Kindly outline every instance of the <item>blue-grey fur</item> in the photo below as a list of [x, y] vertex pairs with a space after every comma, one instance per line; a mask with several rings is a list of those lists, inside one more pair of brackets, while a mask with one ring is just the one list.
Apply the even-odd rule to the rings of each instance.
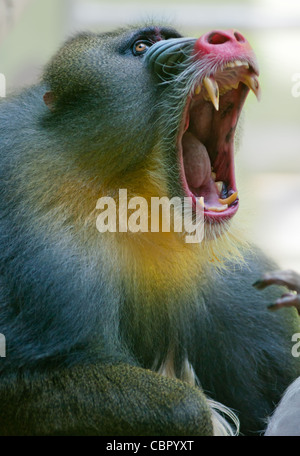
[[[282, 392], [300, 368], [291, 356], [291, 336], [294, 331], [294, 314], [291, 309], [270, 314], [266, 307], [281, 291], [257, 292], [251, 285], [261, 274], [275, 266], [254, 250], [246, 252], [244, 265], [232, 260], [221, 273], [208, 266], [192, 290], [187, 291], [184, 283], [180, 294], [170, 292], [168, 303], [163, 296], [155, 309], [161, 308], [161, 313], [156, 314], [143, 307], [143, 289], [140, 302], [132, 304], [135, 298], [125, 295], [118, 264], [111, 261], [107, 251], [88, 243], [83, 234], [78, 232], [63, 207], [55, 207], [55, 196], [38, 205], [34, 197], [42, 190], [36, 187], [40, 181], [39, 169], [49, 166], [48, 182], [44, 182], [45, 193], [56, 189], [56, 170], [67, 173], [85, 153], [89, 157], [92, 175], [98, 159], [93, 153], [101, 145], [103, 155], [107, 154], [107, 169], [103, 170], [105, 177], [116, 169], [123, 172], [141, 166], [152, 146], [160, 143], [160, 127], [154, 129], [163, 88], [155, 85], [154, 79], [140, 61], [132, 60], [132, 66], [142, 72], [141, 80], [127, 78], [132, 56], [125, 53], [112, 58], [112, 69], [124, 62], [126, 73], [111, 71], [111, 79], [105, 87], [97, 75], [101, 70], [93, 59], [86, 73], [93, 83], [79, 81], [75, 88], [67, 85], [69, 75], [64, 73], [53, 82], [58, 95], [56, 110], [51, 114], [43, 101], [43, 95], [52, 88], [48, 80], [0, 103], [0, 243], [1, 247], [0, 280], [0, 332], [6, 336], [7, 356], [0, 361], [0, 402], [8, 401], [8, 423], [0, 413], [0, 433], [79, 433], [131, 433], [155, 435], [193, 433], [197, 424], [200, 433], [211, 433], [210, 424], [199, 426], [199, 411], [204, 413], [202, 423], [210, 422], [204, 405], [195, 411], [197, 400], [203, 399], [199, 392], [181, 382], [161, 379], [145, 371], [167, 356], [170, 341], [175, 343], [175, 366], [179, 377], [182, 360], [186, 357], [192, 365], [205, 393], [237, 411], [244, 433], [258, 432]], [[38, 401], [50, 418], [54, 407], [47, 384], [58, 369], [64, 369], [53, 381], [53, 395], [63, 404], [56, 413], [67, 418], [46, 423], [45, 415], [32, 415], [34, 399]], [[92, 397], [75, 424], [67, 424], [77, 419], [77, 410], [72, 401], [77, 393], [77, 383], [83, 390], [93, 376], [97, 377], [88, 395]], [[122, 368], [114, 378], [109, 368], [101, 378], [103, 366], [125, 366], [136, 368], [128, 378], [129, 367]], [[111, 53], [118, 43], [119, 34], [107, 35], [103, 39], [105, 43], [112, 39]], [[92, 423], [89, 415], [98, 399], [100, 413]], [[152, 380], [170, 395], [151, 393]], [[35, 391], [36, 381], [40, 388], [27, 406], [26, 391]], [[124, 395], [127, 401], [123, 410], [115, 411]], [[111, 160], [113, 150], [123, 150], [123, 154]], [[65, 375], [66, 382], [57, 393], [57, 385]], [[166, 164], [174, 158], [173, 152], [165, 157]], [[127, 31], [121, 31], [120, 36], [124, 42]], [[133, 143], [141, 153], [131, 152]], [[133, 327], [131, 317], [141, 323]], [[39, 402], [45, 390], [49, 396]], [[130, 378], [133, 383], [131, 391], [127, 387]], [[110, 401], [116, 408], [106, 410]], [[102, 111], [110, 101], [110, 111]], [[92, 42], [102, 39], [91, 35]], [[118, 420], [120, 413], [124, 413], [121, 424]], [[90, 365], [100, 367], [90, 372]], [[83, 35], [83, 40], [89, 41], [89, 35]], [[106, 69], [111, 54], [107, 54]], [[82, 171], [89, 177], [89, 169]], [[85, 380], [85, 372], [92, 373]], [[66, 396], [60, 395], [65, 388]]]

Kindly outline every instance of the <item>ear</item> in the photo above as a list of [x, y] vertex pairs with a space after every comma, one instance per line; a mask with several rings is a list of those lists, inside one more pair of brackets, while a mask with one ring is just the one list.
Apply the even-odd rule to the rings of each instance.
[[46, 92], [43, 97], [44, 102], [48, 108], [52, 111], [54, 111], [55, 107], [55, 97], [53, 93], [54, 92], [48, 91], [50, 92]]

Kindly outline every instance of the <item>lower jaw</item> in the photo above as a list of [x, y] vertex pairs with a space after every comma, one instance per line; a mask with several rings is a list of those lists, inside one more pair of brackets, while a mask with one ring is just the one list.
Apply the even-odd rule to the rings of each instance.
[[230, 232], [231, 223], [239, 208], [239, 201], [237, 200], [232, 206], [228, 207], [225, 211], [219, 212], [214, 212], [206, 209], [201, 206], [195, 196], [196, 195], [191, 194], [192, 198], [192, 209], [195, 214], [201, 214], [202, 219], [204, 224], [203, 231], [204, 236], [203, 237], [202, 243], [217, 241], [224, 235]]
[[204, 221], [205, 223], [209, 223], [210, 225], [215, 223], [219, 224], [228, 222], [237, 212], [239, 207], [239, 202], [237, 201], [231, 206], [224, 211], [220, 212], [216, 212], [205, 209], [206, 208], [203, 209], [197, 201], [195, 196], [193, 195], [192, 194], [192, 198], [193, 210], [196, 212], [203, 211], [204, 213]]

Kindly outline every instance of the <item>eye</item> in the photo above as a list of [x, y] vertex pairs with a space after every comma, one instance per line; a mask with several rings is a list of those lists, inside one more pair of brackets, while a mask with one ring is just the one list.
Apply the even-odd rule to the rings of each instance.
[[149, 48], [151, 45], [152, 44], [148, 41], [144, 41], [140, 40], [135, 42], [132, 48], [132, 51], [135, 56], [139, 56], [144, 54]]

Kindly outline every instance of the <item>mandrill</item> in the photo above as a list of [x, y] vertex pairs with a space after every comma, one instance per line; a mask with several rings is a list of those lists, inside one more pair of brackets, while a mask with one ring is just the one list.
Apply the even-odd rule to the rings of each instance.
[[[236, 214], [240, 205], [234, 171], [234, 140], [237, 123], [249, 89], [259, 97], [258, 69], [255, 56], [247, 40], [237, 31], [213, 31], [198, 38], [184, 38], [173, 28], [148, 25], [103, 34], [83, 33], [67, 41], [46, 67], [40, 83], [0, 103], [0, 236], [1, 254], [0, 287], [0, 332], [6, 339], [6, 356], [0, 360], [0, 435], [117, 435], [184, 436], [233, 434], [239, 420], [241, 434], [250, 435], [263, 431], [268, 417], [285, 389], [299, 374], [299, 361], [291, 355], [291, 335], [297, 331], [297, 314], [294, 308], [271, 312], [266, 307], [283, 293], [276, 285], [261, 292], [251, 285], [266, 271], [274, 269], [274, 264], [243, 238]], [[186, 242], [184, 231], [164, 230], [160, 221], [157, 229], [123, 229], [132, 215], [137, 197], [149, 203], [152, 198], [179, 198], [195, 217], [201, 214], [204, 226], [202, 242]], [[116, 202], [116, 230], [98, 231], [97, 221], [108, 205], [96, 203], [102, 198]], [[128, 212], [120, 209], [119, 190], [127, 190]], [[149, 228], [152, 221], [150, 209], [147, 218]]]

